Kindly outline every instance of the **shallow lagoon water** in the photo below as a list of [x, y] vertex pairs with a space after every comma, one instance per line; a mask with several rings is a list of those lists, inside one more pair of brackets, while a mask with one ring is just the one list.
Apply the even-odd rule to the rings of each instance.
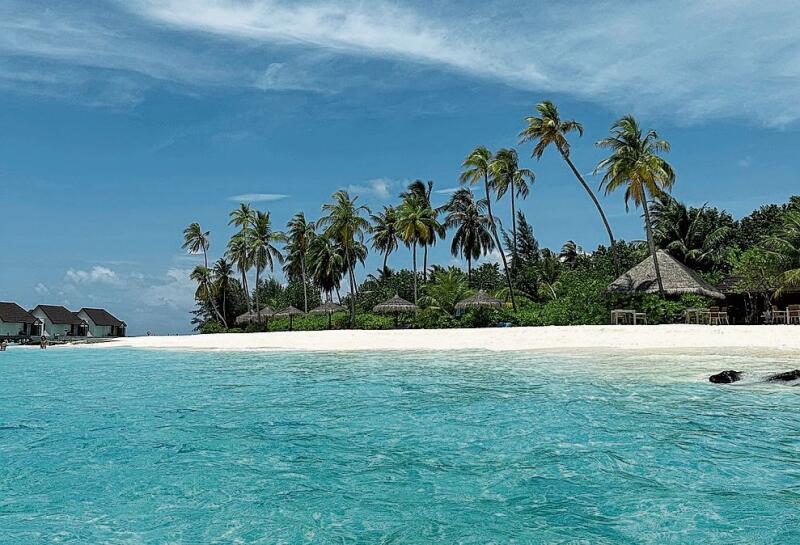
[[707, 372], [733, 368], [787, 370], [797, 366], [791, 359], [732, 356], [613, 354], [551, 355], [524, 353], [364, 353], [338, 354], [178, 352], [110, 349], [9, 350], [0, 357], [0, 544], [88, 544], [309, 543], [330, 544], [533, 543], [697, 543], [800, 543], [800, 388], [752, 383], [723, 386], [706, 383]]

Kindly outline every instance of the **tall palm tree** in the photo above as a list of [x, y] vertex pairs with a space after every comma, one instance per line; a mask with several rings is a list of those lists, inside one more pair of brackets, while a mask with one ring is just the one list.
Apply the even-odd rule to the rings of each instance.
[[451, 255], [456, 256], [461, 256], [467, 260], [468, 270], [468, 279], [471, 283], [472, 269], [472, 262], [489, 253], [495, 248], [495, 243], [492, 237], [490, 221], [486, 214], [487, 204], [485, 199], [475, 200], [471, 191], [466, 188], [461, 188], [454, 193], [449, 201], [442, 209], [446, 214], [444, 224], [447, 229], [456, 228], [451, 245]]
[[314, 222], [307, 221], [303, 212], [299, 212], [288, 222], [286, 235], [287, 241], [287, 253], [284, 271], [289, 279], [300, 279], [303, 285], [304, 303], [304, 312], [308, 313], [307, 270], [308, 250], [316, 235]]
[[330, 301], [332, 292], [340, 289], [340, 282], [345, 273], [345, 256], [340, 246], [329, 236], [323, 234], [315, 237], [311, 244], [309, 251], [309, 269], [312, 280], [326, 295], [326, 300]]
[[369, 214], [371, 210], [367, 206], [357, 204], [358, 197], [351, 197], [347, 191], [339, 190], [332, 195], [333, 202], [324, 204], [321, 208], [325, 214], [319, 221], [320, 225], [325, 227], [325, 234], [341, 246], [345, 259], [346, 272], [349, 279], [351, 299], [350, 320], [352, 326], [355, 319], [355, 311], [356, 285], [354, 269], [363, 247], [364, 234], [369, 228], [369, 223], [363, 214]]
[[416, 198], [428, 208], [431, 210], [435, 222], [431, 237], [426, 241], [420, 243], [423, 247], [423, 280], [427, 282], [428, 247], [436, 244], [438, 238], [444, 238], [446, 234], [444, 227], [438, 221], [438, 210], [433, 208], [431, 198], [433, 190], [434, 182], [430, 180], [426, 183], [419, 179], [410, 183], [407, 188], [400, 196], [404, 200], [411, 198]]
[[604, 211], [598, 199], [572, 161], [570, 157], [570, 145], [566, 135], [572, 132], [577, 132], [579, 136], [583, 136], [583, 127], [579, 122], [572, 120], [562, 120], [556, 106], [550, 101], [544, 101], [535, 106], [538, 114], [526, 117], [527, 126], [520, 134], [520, 143], [535, 142], [531, 156], [540, 159], [545, 150], [552, 145], [556, 148], [575, 176], [589, 196], [597, 209], [608, 235], [614, 259], [615, 272], [619, 274], [619, 265], [614, 235]]
[[268, 269], [274, 271], [274, 262], [283, 263], [283, 257], [280, 251], [274, 244], [285, 241], [283, 234], [272, 229], [271, 218], [269, 212], [256, 211], [252, 222], [251, 251], [256, 271], [255, 300], [257, 319], [261, 322], [261, 304], [259, 296], [260, 282], [261, 271]]
[[222, 300], [222, 306], [221, 313], [227, 329], [227, 295], [229, 291], [232, 280], [233, 266], [225, 259], [220, 257], [214, 265], [213, 270], [213, 286], [216, 291], [221, 294]]
[[[182, 248], [192, 254], [196, 254], [202, 251], [204, 260], [204, 268], [210, 274], [208, 260], [208, 251], [210, 244], [210, 231], [203, 231], [199, 223], [193, 222], [183, 231], [183, 241]], [[213, 296], [207, 299], [210, 303], [213, 311], [222, 324], [226, 323], [218, 309]], [[210, 290], [204, 291], [210, 296]]]
[[516, 266], [517, 252], [517, 237], [515, 197], [527, 198], [529, 191], [529, 184], [535, 182], [535, 175], [532, 170], [519, 167], [518, 155], [515, 149], [502, 148], [496, 153], [491, 164], [492, 170], [492, 182], [499, 202], [506, 192], [510, 192], [511, 200], [512, 234], [512, 266]]
[[383, 211], [376, 214], [371, 215], [372, 224], [370, 228], [372, 248], [383, 254], [383, 271], [387, 269], [388, 256], [398, 248], [397, 216], [397, 208], [390, 206], [384, 206]]
[[658, 138], [657, 132], [651, 129], [644, 133], [633, 116], [628, 115], [615, 122], [610, 129], [611, 135], [596, 143], [599, 147], [611, 150], [611, 155], [598, 164], [596, 171], [605, 171], [602, 182], [606, 194], [624, 186], [625, 192], [624, 197], [627, 211], [631, 199], [636, 207], [643, 206], [647, 238], [655, 269], [660, 296], [664, 296], [663, 283], [659, 266], [648, 204], [648, 200], [670, 190], [675, 180], [674, 169], [658, 154], [670, 151], [669, 142]]
[[251, 311], [247, 273], [253, 265], [252, 258], [249, 251], [251, 230], [254, 214], [252, 209], [249, 204], [244, 203], [240, 203], [239, 207], [230, 212], [229, 217], [229, 224], [240, 228], [239, 232], [234, 235], [230, 240], [228, 246], [228, 258], [235, 263], [241, 275], [242, 286], [248, 311]]
[[779, 256], [782, 270], [779, 280], [780, 284], [776, 294], [782, 294], [786, 289], [800, 287], [800, 209], [788, 209], [782, 216], [781, 223], [774, 234], [766, 237], [765, 243], [770, 252]]
[[436, 220], [434, 211], [428, 206], [426, 202], [415, 195], [408, 195], [398, 209], [397, 228], [400, 238], [406, 246], [412, 248], [412, 257], [414, 300], [415, 304], [418, 302], [417, 246], [429, 244], [431, 239], [435, 237], [438, 224]]
[[574, 266], [577, 262], [582, 249], [572, 240], [568, 240], [563, 244], [558, 256], [561, 263], [571, 266]]
[[510, 273], [506, 257], [499, 238], [495, 220], [491, 208], [490, 184], [491, 164], [493, 159], [492, 154], [485, 146], [478, 146], [467, 156], [462, 165], [463, 170], [460, 176], [461, 183], [468, 183], [472, 185], [483, 182], [489, 223], [496, 247], [500, 253], [504, 268], [505, 275], [513, 309], [516, 313], [516, 305]]

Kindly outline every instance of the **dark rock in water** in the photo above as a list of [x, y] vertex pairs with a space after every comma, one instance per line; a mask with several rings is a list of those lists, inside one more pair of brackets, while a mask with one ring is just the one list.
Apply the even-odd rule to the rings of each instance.
[[796, 370], [776, 374], [771, 376], [766, 379], [767, 382], [787, 382], [800, 379], [800, 370], [796, 369]]
[[732, 383], [741, 380], [741, 372], [733, 370], [727, 370], [711, 376], [709, 378], [710, 383], [725, 384]]

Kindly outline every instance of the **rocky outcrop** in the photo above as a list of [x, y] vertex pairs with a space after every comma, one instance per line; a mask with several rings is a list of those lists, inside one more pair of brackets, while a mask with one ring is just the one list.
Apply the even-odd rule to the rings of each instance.
[[741, 374], [743, 373], [733, 370], [727, 370], [711, 376], [708, 378], [711, 383], [723, 384], [727, 384], [736, 382], [741, 380]]
[[766, 378], [766, 382], [787, 382], [796, 380], [800, 379], [800, 370], [796, 369], [796, 370], [779, 373]]

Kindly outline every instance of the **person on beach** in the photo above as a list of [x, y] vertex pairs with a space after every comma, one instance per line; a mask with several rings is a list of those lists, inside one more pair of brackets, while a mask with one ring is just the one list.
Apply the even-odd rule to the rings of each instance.
[[4, 337], [1, 341], [0, 339], [0, 351], [6, 351], [8, 344], [7, 340]]
[[40, 349], [47, 349], [47, 345], [48, 345], [47, 339], [43, 336], [41, 336], [40, 339]]

